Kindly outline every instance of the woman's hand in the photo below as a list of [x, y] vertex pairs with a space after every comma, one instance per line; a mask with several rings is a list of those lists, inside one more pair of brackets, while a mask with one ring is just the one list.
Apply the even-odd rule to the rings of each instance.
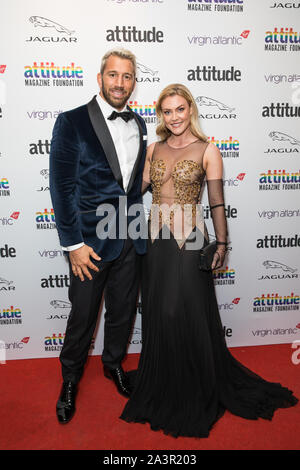
[[223, 265], [225, 259], [226, 251], [226, 247], [224, 246], [218, 246], [218, 247], [214, 255], [212, 264], [211, 266], [212, 270], [221, 268]]

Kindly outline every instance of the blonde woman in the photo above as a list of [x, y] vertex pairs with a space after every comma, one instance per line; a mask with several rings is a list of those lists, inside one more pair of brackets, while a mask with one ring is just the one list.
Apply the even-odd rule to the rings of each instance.
[[[239, 416], [250, 419], [264, 418], [271, 419], [276, 408], [294, 406], [298, 401], [289, 390], [276, 383], [268, 383], [239, 363], [227, 349], [215, 294], [212, 270], [223, 265], [226, 252], [227, 236], [227, 226], [224, 207], [222, 157], [217, 147], [208, 142], [199, 125], [197, 107], [189, 90], [181, 84], [173, 84], [163, 90], [157, 102], [158, 127], [157, 132], [160, 140], [148, 148], [143, 179], [144, 191], [151, 183], [153, 198], [149, 222], [149, 234], [147, 252], [144, 258], [142, 273], [142, 350], [138, 369], [135, 376], [135, 387], [120, 418], [129, 422], [148, 422], [153, 430], [161, 430], [174, 436], [207, 437], [212, 426], [226, 409]], [[206, 179], [209, 203], [216, 237], [217, 247], [209, 270], [199, 269], [200, 250], [210, 243], [199, 200], [202, 188]]]

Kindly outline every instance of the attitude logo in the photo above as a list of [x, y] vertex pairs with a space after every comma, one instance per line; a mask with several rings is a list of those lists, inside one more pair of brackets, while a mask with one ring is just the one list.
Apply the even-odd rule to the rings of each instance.
[[44, 209], [44, 212], [40, 211], [36, 212], [36, 228], [39, 230], [52, 229], [56, 229], [55, 218], [54, 211], [52, 207], [49, 212], [48, 209]]
[[297, 268], [293, 268], [287, 265], [277, 261], [271, 260], [265, 260], [262, 264], [269, 274], [265, 274], [259, 275], [261, 276], [256, 279], [265, 281], [266, 280], [270, 280], [295, 279], [299, 279], [298, 270]]
[[0, 66], [0, 74], [4, 74], [7, 66], [2, 64]]
[[279, 51], [288, 52], [300, 52], [300, 33], [294, 31], [292, 27], [280, 27], [280, 31], [276, 26], [272, 32], [272, 30], [266, 31], [265, 36], [265, 51], [271, 51], [275, 52]]
[[8, 217], [0, 217], [0, 225], [5, 226], [10, 226], [14, 224], [16, 220], [18, 220], [20, 213], [21, 212], [14, 212]]
[[44, 339], [44, 343], [45, 351], [61, 351], [64, 343], [65, 333], [64, 334], [60, 333], [56, 334], [54, 333], [50, 336], [46, 336]]
[[239, 13], [243, 12], [243, 8], [244, 0], [187, 0], [187, 7], [188, 11], [214, 12], [221, 12], [221, 13], [225, 12]]
[[144, 105], [140, 104], [136, 101], [129, 101], [129, 105], [131, 109], [142, 117], [147, 124], [156, 123], [157, 119], [156, 118], [156, 101], [153, 101], [153, 104], [149, 105]]
[[229, 68], [221, 70], [216, 68], [216, 66], [204, 65], [201, 68], [198, 64], [195, 69], [188, 69], [187, 80], [192, 81], [224, 82], [222, 81], [229, 82], [236, 81], [241, 82], [241, 71], [237, 69], [236, 71], [233, 65]]
[[70, 287], [70, 279], [68, 275], [66, 274], [59, 274], [61, 275], [55, 274], [57, 275], [51, 275], [50, 274], [48, 278], [42, 278], [41, 281], [41, 288], [61, 288]]
[[208, 141], [212, 143], [217, 146], [220, 151], [223, 158], [237, 158], [240, 156], [239, 151], [239, 147], [240, 143], [238, 139], [231, 136], [227, 138], [220, 139], [216, 139], [213, 135], [212, 137], [208, 137]]
[[29, 146], [29, 153], [31, 156], [40, 155], [49, 155], [50, 153], [51, 141], [48, 140], [42, 141], [40, 138], [37, 143], [30, 143]]
[[17, 308], [13, 306], [11, 306], [1, 310], [0, 308], [0, 325], [22, 324], [22, 313], [20, 308]]
[[259, 248], [296, 248], [300, 247], [300, 237], [297, 233], [296, 235], [292, 237], [285, 237], [280, 234], [274, 234], [276, 235], [270, 234], [272, 235], [266, 235], [262, 238], [258, 238], [256, 247]]
[[[237, 115], [234, 112], [235, 108], [221, 102], [212, 98], [205, 96], [199, 96], [195, 98], [195, 100], [200, 112], [199, 117], [202, 119], [236, 119]], [[201, 112], [204, 108], [208, 108], [212, 109], [212, 112], [206, 113]]]
[[279, 295], [278, 293], [274, 293], [262, 294], [254, 298], [253, 305], [253, 312], [270, 312], [299, 310], [299, 306], [300, 296], [291, 292], [291, 295]]
[[73, 44], [78, 42], [78, 38], [74, 36], [75, 31], [71, 30], [60, 24], [49, 19], [39, 16], [30, 16], [29, 21], [32, 25], [43, 33], [47, 34], [48, 31], [55, 31], [59, 34], [55, 36], [40, 35], [30, 36], [25, 42], [32, 43], [59, 43], [59, 44], [63, 43], [68, 44], [73, 43]]
[[[231, 205], [227, 205], [225, 208], [225, 212], [226, 218], [237, 218], [237, 210], [235, 207], [231, 207]], [[211, 218], [211, 212], [210, 207], [208, 204], [207, 206], [203, 206], [203, 218], [206, 220]]]
[[280, 103], [276, 102], [278, 103], [272, 103], [268, 105], [262, 107], [262, 117], [272, 118], [275, 117], [275, 118], [300, 117], [300, 106], [293, 106], [286, 102], [287, 103]]
[[269, 132], [269, 136], [273, 142], [278, 143], [278, 146], [269, 146], [264, 153], [269, 156], [284, 156], [289, 155], [291, 156], [300, 153], [300, 140], [294, 137], [282, 132], [276, 131]]
[[198, 35], [189, 36], [187, 37], [189, 45], [195, 45], [203, 47], [204, 46], [241, 46], [244, 44], [244, 40], [247, 39], [250, 33], [250, 30], [245, 30], [238, 36], [233, 35], [231, 36], [196, 36]]
[[160, 79], [158, 75], [158, 71], [152, 69], [147, 66], [144, 65], [137, 61], [136, 65], [137, 67], [137, 71], [136, 82], [141, 83], [156, 83], [160, 82]]
[[[65, 333], [57, 333], [59, 334], [52, 333], [52, 335], [46, 336], [44, 339], [44, 345], [45, 351], [61, 351], [63, 346], [65, 337]], [[95, 338], [92, 338], [90, 346], [90, 350], [94, 349], [94, 346]]]
[[0, 247], [0, 257], [5, 258], [15, 258], [16, 256], [16, 250], [14, 247], [10, 247], [6, 244], [2, 247]]
[[1, 178], [0, 181], [0, 197], [4, 197], [12, 195], [10, 193], [10, 189], [9, 182], [7, 178]]
[[216, 285], [234, 285], [235, 283], [235, 270], [226, 266], [225, 269], [218, 269], [213, 271], [213, 276], [215, 286]]
[[164, 35], [162, 31], [156, 29], [156, 27], [152, 27], [152, 29], [148, 30], [139, 30], [134, 26], [115, 26], [115, 29], [109, 29], [105, 32], [107, 33], [106, 38], [108, 42], [130, 42], [141, 43], [145, 42], [156, 43], [154, 42], [161, 43], [164, 41]]
[[83, 70], [81, 66], [75, 66], [74, 62], [67, 66], [57, 66], [52, 62], [33, 62], [33, 65], [26, 65], [24, 74], [25, 82], [25, 86], [29, 86], [33, 87], [37, 86], [56, 87], [81, 87], [84, 85], [83, 76]]
[[300, 170], [295, 172], [288, 172], [284, 169], [280, 170], [269, 170], [265, 172], [260, 173], [259, 182], [259, 190], [267, 191], [272, 190], [300, 190]]

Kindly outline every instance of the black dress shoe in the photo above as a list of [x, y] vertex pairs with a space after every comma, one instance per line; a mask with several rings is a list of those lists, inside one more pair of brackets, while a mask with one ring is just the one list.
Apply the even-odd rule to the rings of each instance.
[[75, 412], [75, 399], [77, 392], [77, 385], [70, 382], [64, 382], [62, 386], [61, 392], [56, 407], [56, 412], [58, 420], [61, 424], [67, 423], [71, 420]]
[[124, 396], [128, 398], [130, 395], [132, 391], [132, 387], [131, 387], [124, 371], [121, 366], [117, 368], [113, 369], [111, 369], [106, 366], [104, 366], [104, 374], [106, 378], [113, 380], [116, 386], [119, 393]]

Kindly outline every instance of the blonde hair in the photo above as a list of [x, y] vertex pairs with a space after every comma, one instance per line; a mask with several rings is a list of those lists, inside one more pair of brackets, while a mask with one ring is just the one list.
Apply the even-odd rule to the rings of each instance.
[[104, 71], [106, 66], [107, 61], [110, 56], [116, 56], [120, 58], [130, 60], [133, 66], [134, 71], [134, 75], [136, 75], [136, 59], [134, 54], [130, 51], [123, 48], [116, 48], [109, 50], [103, 57], [101, 63], [100, 72], [102, 75]]
[[195, 101], [193, 97], [188, 88], [181, 84], [170, 84], [162, 90], [157, 101], [156, 106], [156, 113], [158, 122], [156, 130], [156, 134], [159, 136], [162, 141], [164, 141], [171, 135], [171, 131], [166, 127], [164, 121], [161, 106], [164, 99], [170, 96], [178, 95], [183, 97], [188, 103], [192, 110], [190, 128], [191, 131], [194, 136], [207, 143], [208, 138], [202, 131], [200, 126], [198, 114], [198, 109]]

